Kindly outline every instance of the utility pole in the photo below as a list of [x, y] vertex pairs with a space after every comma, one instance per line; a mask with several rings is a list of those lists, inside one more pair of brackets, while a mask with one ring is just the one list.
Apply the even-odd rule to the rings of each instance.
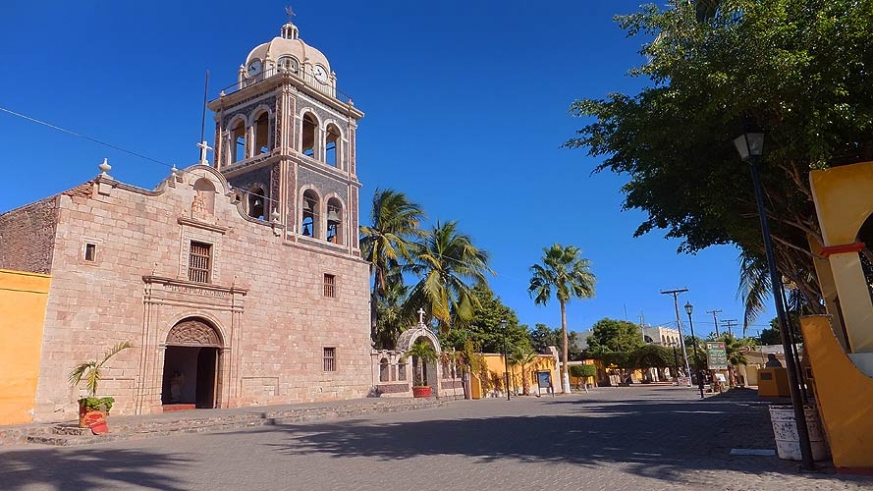
[[640, 320], [640, 328], [643, 342], [646, 343], [646, 338], [644, 330], [644, 318], [642, 314], [641, 313], [639, 318]]
[[732, 331], [733, 327], [737, 326], [738, 322], [736, 319], [730, 319], [728, 320], [724, 320], [727, 326], [729, 333], [730, 333], [732, 337], [733, 335]]
[[709, 313], [713, 314], [715, 329], [715, 333], [717, 337], [720, 336], [719, 329], [719, 325], [717, 315], [717, 313], [719, 313], [723, 311], [719, 309], [720, 310], [707, 311], [707, 313]]
[[680, 316], [678, 302], [678, 294], [689, 291], [686, 287], [682, 289], [666, 290], [660, 290], [660, 294], [672, 295], [674, 299], [674, 302], [676, 318], [683, 358], [685, 363], [686, 371], [686, 375], [689, 379], [689, 388], [690, 386], [690, 382], [691, 372], [684, 340], [684, 337], [682, 333], [681, 317]]

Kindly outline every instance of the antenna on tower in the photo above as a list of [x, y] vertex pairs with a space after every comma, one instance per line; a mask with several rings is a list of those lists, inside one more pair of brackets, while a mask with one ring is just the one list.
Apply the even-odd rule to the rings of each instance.
[[205, 142], [205, 119], [207, 107], [208, 99], [208, 92], [209, 72], [210, 71], [206, 70], [205, 77], [205, 81], [202, 112], [200, 142]]

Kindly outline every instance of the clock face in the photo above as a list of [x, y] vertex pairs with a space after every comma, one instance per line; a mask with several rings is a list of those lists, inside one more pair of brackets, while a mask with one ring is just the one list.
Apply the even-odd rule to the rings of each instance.
[[262, 64], [260, 60], [256, 59], [251, 61], [248, 67], [247, 72], [249, 76], [253, 76], [257, 75], [261, 72], [262, 68]]
[[314, 78], [321, 83], [327, 83], [327, 74], [324, 68], [319, 65], [315, 65], [313, 72], [314, 74]]

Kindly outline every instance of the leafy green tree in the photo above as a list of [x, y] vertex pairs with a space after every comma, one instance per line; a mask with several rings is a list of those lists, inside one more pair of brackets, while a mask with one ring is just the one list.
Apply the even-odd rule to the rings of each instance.
[[663, 346], [652, 344], [647, 344], [637, 348], [632, 353], [631, 357], [634, 361], [634, 368], [663, 368], [672, 367], [674, 362], [673, 354], [672, 350]]
[[448, 331], [453, 316], [461, 321], [470, 321], [477, 302], [472, 285], [480, 283], [487, 283], [487, 275], [495, 273], [487, 266], [488, 254], [474, 245], [470, 237], [460, 232], [455, 221], [442, 223], [437, 221], [433, 228], [424, 232], [420, 241], [415, 244], [412, 255], [412, 264], [407, 268], [420, 279], [412, 289], [407, 304], [411, 310], [422, 308], [437, 321], [442, 332]]
[[873, 12], [868, 3], [854, 0], [724, 0], [720, 2], [672, 2], [666, 10], [650, 4], [637, 13], [617, 18], [630, 35], [645, 34], [655, 39], [642, 47], [645, 63], [631, 71], [651, 83], [632, 96], [613, 92], [602, 99], [582, 99], [571, 105], [575, 115], [591, 119], [566, 146], [585, 148], [591, 156], [604, 157], [597, 171], [609, 170], [627, 176], [624, 207], [639, 209], [648, 215], [635, 234], [641, 235], [657, 229], [666, 230], [667, 236], [682, 239], [681, 251], [694, 252], [713, 245], [734, 244], [748, 257], [760, 260], [764, 256], [750, 176], [730, 141], [750, 123], [766, 132], [766, 153], [760, 167], [778, 270], [796, 284], [810, 309], [818, 313], [824, 310], [806, 237], [821, 238], [807, 176], [810, 169], [872, 159], [873, 72], [857, 68], [868, 66], [873, 40], [869, 35]]
[[639, 326], [628, 321], [605, 318], [596, 322], [592, 327], [592, 333], [588, 339], [588, 350], [595, 355], [599, 353], [610, 352], [631, 352], [641, 347], [645, 344], [642, 339]]
[[393, 311], [399, 301], [398, 294], [405, 294], [402, 287], [403, 279], [400, 269], [403, 262], [411, 260], [410, 247], [411, 241], [423, 233], [418, 227], [425, 215], [421, 207], [407, 198], [405, 194], [388, 189], [376, 189], [373, 199], [371, 214], [371, 224], [360, 226], [360, 244], [363, 259], [369, 263], [373, 280], [371, 292], [371, 337], [378, 347], [393, 347], [399, 333], [400, 325], [394, 319], [379, 323], [380, 306], [384, 309], [382, 313]]
[[510, 351], [515, 346], [527, 343], [527, 327], [519, 324], [516, 312], [504, 304], [485, 283], [478, 283], [473, 287], [472, 291], [476, 301], [471, 318], [466, 320], [453, 319], [452, 329], [440, 335], [440, 341], [445, 346], [453, 346], [457, 349], [461, 348], [465, 340], [470, 340], [481, 352], [494, 353], [503, 353], [503, 331], [501, 321], [507, 320], [506, 335], [507, 344]]
[[553, 289], [560, 305], [561, 315], [563, 372], [562, 377], [565, 392], [569, 392], [567, 365], [569, 354], [569, 342], [566, 318], [566, 304], [573, 298], [593, 298], [595, 291], [596, 276], [590, 271], [590, 263], [588, 259], [580, 257], [581, 250], [574, 246], [562, 246], [556, 243], [550, 248], [543, 248], [544, 256], [541, 264], [535, 264], [529, 267], [532, 275], [528, 290], [536, 304], [546, 305], [551, 298]]
[[[386, 288], [380, 295], [376, 296], [376, 324], [372, 335], [375, 349], [394, 349], [399, 335], [405, 327], [412, 325], [415, 321], [404, 308], [405, 301], [409, 287], [403, 284], [402, 279], [395, 279], [386, 281]], [[393, 270], [391, 276], [400, 274], [398, 270]]]
[[[779, 326], [779, 322], [778, 318], [772, 318], [769, 324], [769, 328], [762, 330], [758, 340], [761, 345], [778, 345], [782, 344], [782, 335]], [[797, 342], [802, 342], [802, 335], [799, 328], [799, 313], [791, 311], [788, 315], [791, 322], [791, 327], [794, 338]]]
[[560, 329], [553, 329], [544, 324], [538, 323], [528, 333], [531, 346], [539, 353], [548, 353], [548, 346], [560, 346], [558, 339], [560, 336]]

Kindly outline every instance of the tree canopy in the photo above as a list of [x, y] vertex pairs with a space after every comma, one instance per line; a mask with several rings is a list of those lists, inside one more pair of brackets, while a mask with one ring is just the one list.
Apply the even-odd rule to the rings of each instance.
[[572, 104], [571, 111], [579, 117], [592, 118], [566, 146], [586, 148], [590, 156], [604, 158], [596, 169], [627, 175], [624, 207], [640, 209], [647, 214], [636, 235], [662, 228], [668, 237], [683, 239], [681, 250], [692, 253], [713, 245], [734, 244], [753, 259], [764, 255], [750, 175], [731, 143], [749, 124], [766, 132], [765, 155], [760, 167], [779, 271], [794, 282], [813, 308], [822, 309], [806, 235], [820, 237], [807, 177], [809, 169], [873, 159], [873, 145], [870, 137], [873, 124], [873, 71], [867, 69], [873, 61], [873, 11], [869, 3], [852, 0], [723, 0], [719, 2], [672, 2], [665, 10], [650, 4], [633, 14], [616, 18], [629, 35], [646, 35], [648, 41], [641, 50], [645, 62], [630, 73], [648, 78], [651, 84], [632, 96], [613, 92], [602, 99], [582, 99]]
[[641, 347], [645, 344], [642, 339], [639, 326], [628, 321], [605, 318], [596, 322], [592, 327], [592, 333], [587, 340], [588, 344], [588, 350], [595, 354], [599, 353], [618, 352], [631, 352]]

